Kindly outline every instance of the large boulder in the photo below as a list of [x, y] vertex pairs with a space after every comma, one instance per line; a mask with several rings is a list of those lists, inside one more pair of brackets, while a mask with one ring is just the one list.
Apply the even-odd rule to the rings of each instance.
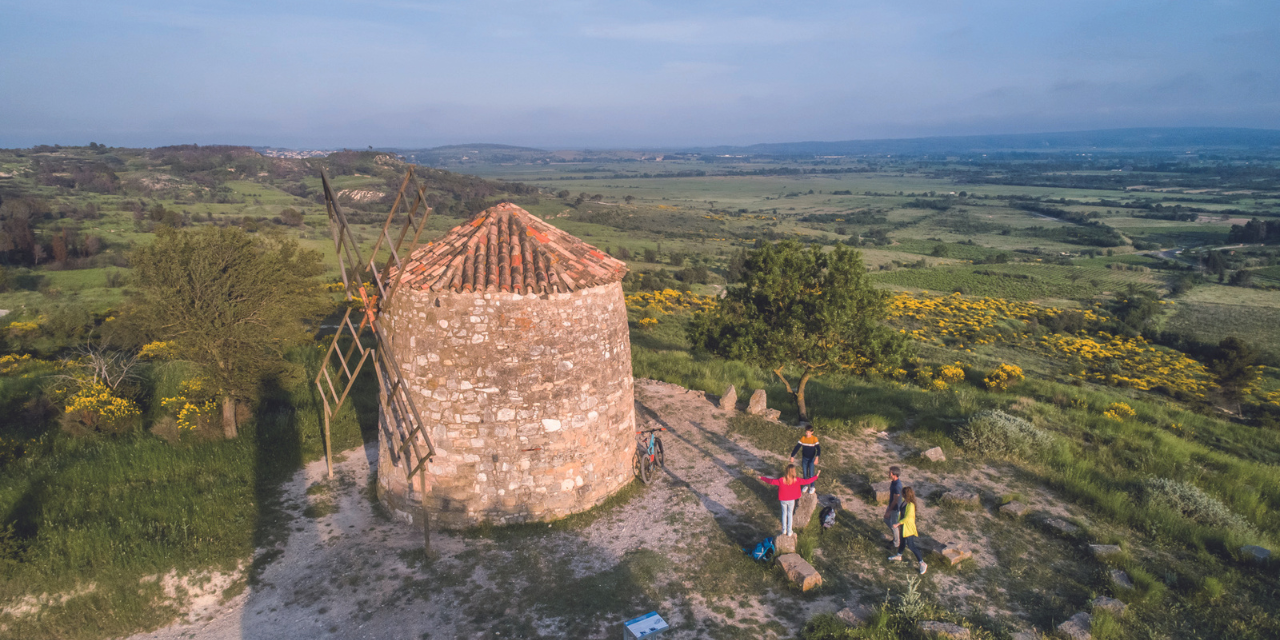
[[747, 414], [758, 415], [765, 415], [768, 410], [767, 403], [767, 395], [765, 389], [758, 389], [751, 395], [747, 409]]
[[1044, 520], [1045, 526], [1052, 531], [1061, 535], [1068, 536], [1075, 534], [1079, 531], [1079, 527], [1065, 520], [1058, 518], [1051, 517]]
[[955, 640], [965, 640], [971, 637], [969, 629], [950, 623], [935, 621], [922, 621], [918, 623], [918, 627], [927, 637], [944, 638]]
[[812, 518], [818, 503], [816, 493], [802, 493], [798, 501], [795, 509], [793, 526], [796, 531], [802, 530], [807, 527]]
[[874, 496], [877, 503], [887, 504], [890, 497], [890, 481], [883, 481], [871, 485]]
[[1059, 633], [1070, 640], [1091, 640], [1092, 615], [1084, 612], [1079, 612], [1056, 627]]
[[934, 447], [923, 451], [920, 455], [924, 458], [929, 460], [932, 462], [943, 462], [947, 460], [944, 451], [939, 447]]
[[1263, 547], [1252, 545], [1246, 545], [1240, 548], [1241, 555], [1246, 559], [1254, 562], [1265, 563], [1271, 555], [1271, 551]]
[[1124, 570], [1118, 569], [1112, 569], [1109, 574], [1111, 582], [1116, 587], [1121, 589], [1130, 590], [1134, 589], [1134, 584], [1129, 576]]
[[1015, 518], [1020, 518], [1026, 514], [1030, 509], [1027, 505], [1017, 501], [1012, 501], [1000, 507], [999, 511], [1001, 515], [1003, 515]]
[[1116, 617], [1120, 617], [1125, 612], [1127, 605], [1123, 602], [1117, 599], [1104, 596], [1100, 596], [1091, 601], [1092, 608], [1095, 612], [1101, 610], [1107, 611]]
[[736, 411], [737, 395], [736, 389], [734, 385], [729, 385], [724, 394], [720, 396], [718, 403], [720, 409], [731, 413]]
[[943, 494], [941, 501], [961, 506], [980, 506], [980, 497], [978, 493], [973, 491], [962, 489], [952, 489]]
[[1095, 557], [1101, 559], [1122, 554], [1121, 548], [1117, 545], [1108, 545], [1090, 544], [1089, 546], [1090, 550]]
[[872, 608], [862, 605], [857, 605], [852, 607], [845, 607], [835, 614], [837, 618], [852, 628], [857, 628], [866, 624], [870, 619], [873, 613]]
[[797, 554], [793, 553], [779, 555], [776, 561], [791, 581], [801, 587], [802, 591], [807, 591], [822, 585], [823, 581], [821, 576], [810, 564]]

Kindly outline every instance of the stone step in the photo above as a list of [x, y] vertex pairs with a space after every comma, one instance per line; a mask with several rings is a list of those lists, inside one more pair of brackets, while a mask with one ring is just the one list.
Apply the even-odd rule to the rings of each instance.
[[973, 553], [961, 549], [948, 547], [942, 551], [941, 555], [946, 558], [951, 566], [954, 566], [965, 560], [973, 558]]
[[1026, 505], [1017, 501], [1012, 501], [1000, 507], [999, 510], [1000, 514], [1003, 515], [1016, 518], [1020, 518], [1030, 511], [1030, 508]]
[[798, 536], [794, 533], [790, 535], [779, 535], [775, 537], [774, 542], [778, 554], [792, 553], [796, 552]]
[[807, 591], [822, 585], [823, 581], [821, 576], [811, 564], [795, 553], [788, 553], [779, 556], [776, 561], [791, 581], [801, 587], [802, 591]]

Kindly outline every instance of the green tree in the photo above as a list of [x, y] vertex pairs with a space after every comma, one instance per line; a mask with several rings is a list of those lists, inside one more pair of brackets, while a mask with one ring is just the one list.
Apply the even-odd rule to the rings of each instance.
[[[882, 324], [888, 313], [888, 293], [874, 288], [858, 252], [839, 245], [829, 254], [817, 246], [807, 249], [792, 239], [773, 245], [767, 244], [749, 255], [743, 268], [743, 285], [731, 289], [715, 310], [697, 315], [687, 331], [694, 347], [728, 358], [744, 360], [773, 371], [796, 400], [802, 420], [809, 417], [804, 395], [807, 384], [813, 377], [836, 371], [862, 374], [898, 366], [907, 355], [906, 337]], [[794, 387], [783, 373], [789, 365], [799, 370], [799, 378]]]
[[1227, 399], [1238, 403], [1244, 394], [1244, 390], [1258, 378], [1258, 368], [1253, 366], [1258, 354], [1256, 350], [1238, 337], [1230, 336], [1219, 342], [1216, 353], [1210, 364], [1210, 369], [1215, 375], [1223, 396]]
[[296, 242], [282, 237], [255, 238], [238, 228], [203, 227], [189, 232], [160, 226], [154, 243], [131, 254], [137, 291], [130, 314], [148, 339], [170, 341], [176, 357], [196, 363], [222, 397], [223, 427], [226, 437], [237, 436], [236, 406], [253, 398], [262, 378], [283, 367], [283, 350], [308, 338], [307, 324], [324, 310], [326, 297], [313, 278], [322, 272], [319, 252], [300, 249]]

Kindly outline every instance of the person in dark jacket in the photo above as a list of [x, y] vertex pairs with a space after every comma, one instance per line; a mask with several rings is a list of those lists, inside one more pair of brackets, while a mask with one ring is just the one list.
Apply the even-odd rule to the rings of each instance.
[[889, 471], [890, 482], [889, 495], [889, 503], [884, 514], [884, 522], [890, 529], [893, 535], [892, 547], [897, 550], [901, 545], [901, 532], [898, 526], [903, 490], [903, 485], [899, 477], [901, 469], [897, 466], [890, 466]]
[[[804, 480], [815, 476], [815, 468], [818, 463], [821, 452], [819, 441], [814, 432], [813, 425], [807, 425], [804, 434], [799, 440], [790, 454], [790, 462], [794, 464], [796, 453], [802, 453], [801, 473]], [[805, 489], [810, 493], [814, 493], [814, 486], [810, 485]]]

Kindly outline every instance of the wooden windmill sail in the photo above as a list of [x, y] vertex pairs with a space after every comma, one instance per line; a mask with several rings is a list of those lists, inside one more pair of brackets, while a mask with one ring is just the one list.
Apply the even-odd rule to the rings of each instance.
[[[406, 173], [389, 214], [367, 258], [363, 255], [331, 187], [327, 174], [321, 169], [322, 186], [348, 307], [326, 354], [325, 361], [315, 380], [324, 405], [323, 428], [326, 461], [329, 477], [333, 472], [330, 421], [349, 396], [356, 378], [364, 368], [366, 361], [372, 360], [377, 381], [380, 407], [379, 423], [393, 456], [401, 461], [410, 485], [414, 476], [420, 474], [424, 492], [428, 489], [427, 464], [435, 453], [435, 448], [419, 412], [407, 390], [401, 367], [395, 359], [380, 314], [396, 295], [403, 271], [402, 256], [407, 257], [416, 247], [430, 209], [424, 207], [425, 187], [417, 188], [414, 200], [397, 232], [392, 226], [413, 178], [411, 167]], [[429, 520], [424, 496], [422, 520], [425, 542], [429, 549]], [[385, 253], [385, 260], [379, 263], [379, 253]], [[366, 338], [371, 338], [372, 346], [365, 346]]]

